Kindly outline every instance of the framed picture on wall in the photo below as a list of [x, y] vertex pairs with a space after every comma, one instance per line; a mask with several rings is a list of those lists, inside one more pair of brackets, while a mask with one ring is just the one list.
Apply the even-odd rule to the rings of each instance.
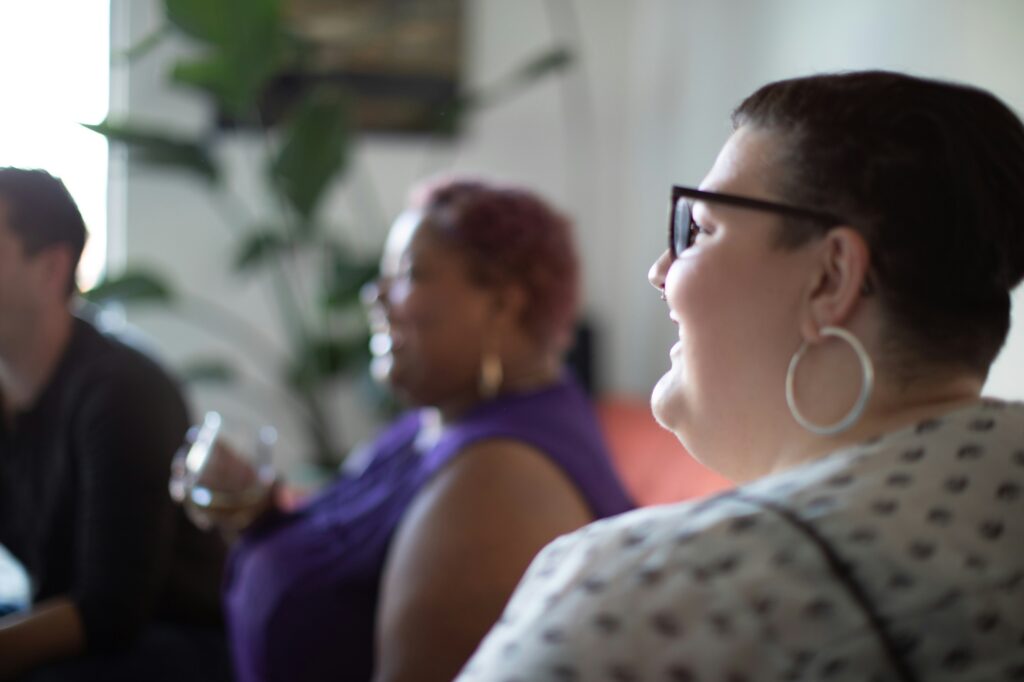
[[333, 84], [343, 88], [354, 100], [355, 125], [362, 130], [375, 132], [450, 135], [455, 132], [456, 119], [454, 111], [460, 85], [462, 58], [463, 0], [285, 0], [286, 12], [296, 32], [313, 47], [303, 69], [282, 73], [264, 97], [264, 123], [272, 123], [283, 115], [297, 94], [314, 85]]

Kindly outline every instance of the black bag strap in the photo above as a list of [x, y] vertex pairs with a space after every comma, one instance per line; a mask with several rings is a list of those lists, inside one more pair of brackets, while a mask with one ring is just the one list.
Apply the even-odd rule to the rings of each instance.
[[883, 618], [875, 607], [863, 587], [849, 569], [848, 565], [839, 555], [833, 546], [809, 523], [788, 508], [771, 500], [765, 499], [745, 491], [735, 490], [733, 496], [777, 515], [802, 533], [820, 552], [833, 576], [843, 585], [850, 596], [865, 615], [881, 647], [898, 677], [905, 682], [918, 682], [918, 678], [910, 667], [887, 628]]

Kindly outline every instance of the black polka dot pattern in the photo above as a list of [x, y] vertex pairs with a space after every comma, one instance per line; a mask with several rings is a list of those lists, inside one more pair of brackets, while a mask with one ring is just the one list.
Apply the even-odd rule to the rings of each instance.
[[996, 492], [996, 499], [1007, 502], [1012, 502], [1018, 500], [1021, 496], [1021, 485], [1013, 482], [1005, 482], [1000, 484]]
[[665, 611], [661, 611], [652, 615], [650, 619], [650, 624], [653, 629], [665, 637], [670, 639], [678, 637], [682, 635], [683, 630], [682, 626], [671, 612]]
[[598, 631], [604, 634], [609, 635], [616, 633], [620, 629], [621, 623], [620, 618], [616, 615], [609, 613], [599, 613], [593, 620], [594, 624]]
[[698, 682], [698, 678], [691, 668], [681, 664], [675, 664], [667, 667], [665, 677], [669, 682]]
[[952, 522], [954, 517], [952, 512], [949, 508], [943, 507], [932, 507], [928, 513], [927, 520], [931, 523], [938, 526], [947, 526]]
[[[892, 656], [921, 680], [1024, 680], [1024, 454], [1024, 405], [989, 401], [916, 424], [726, 494], [695, 503], [645, 509], [598, 523], [557, 543], [541, 555], [508, 606], [508, 616], [492, 631], [460, 678], [461, 682], [490, 681], [732, 682], [785, 680], [896, 681]], [[753, 500], [765, 500], [787, 512], [824, 541], [835, 554], [830, 559], [794, 524]], [[849, 590], [851, 582], [861, 589], [875, 619]]]

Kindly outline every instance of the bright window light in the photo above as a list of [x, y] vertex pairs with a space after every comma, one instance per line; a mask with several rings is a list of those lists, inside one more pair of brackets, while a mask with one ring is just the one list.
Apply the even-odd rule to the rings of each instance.
[[110, 59], [109, 22], [109, 0], [0, 0], [0, 132], [0, 166], [42, 168], [62, 179], [77, 202], [90, 233], [79, 271], [79, 283], [83, 290], [93, 286], [104, 269], [107, 237], [107, 144], [103, 137], [81, 127], [80, 123], [98, 123], [108, 112]]

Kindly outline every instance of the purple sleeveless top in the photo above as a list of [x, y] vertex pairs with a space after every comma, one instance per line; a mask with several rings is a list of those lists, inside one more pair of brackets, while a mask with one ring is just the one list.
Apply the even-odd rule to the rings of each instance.
[[596, 519], [617, 514], [634, 506], [616, 475], [589, 400], [568, 375], [559, 383], [534, 392], [503, 396], [474, 408], [459, 422], [448, 427], [432, 450], [419, 453], [413, 445], [421, 420], [421, 410], [404, 414], [372, 442], [369, 463], [359, 475], [345, 476], [294, 513], [276, 515], [245, 534], [234, 550], [226, 572], [224, 602], [237, 679], [241, 682], [261, 680], [370, 680], [373, 672], [373, 640], [380, 579], [391, 538], [406, 509], [427, 481], [466, 446], [485, 438], [511, 438], [527, 443], [548, 456], [575, 483]]

